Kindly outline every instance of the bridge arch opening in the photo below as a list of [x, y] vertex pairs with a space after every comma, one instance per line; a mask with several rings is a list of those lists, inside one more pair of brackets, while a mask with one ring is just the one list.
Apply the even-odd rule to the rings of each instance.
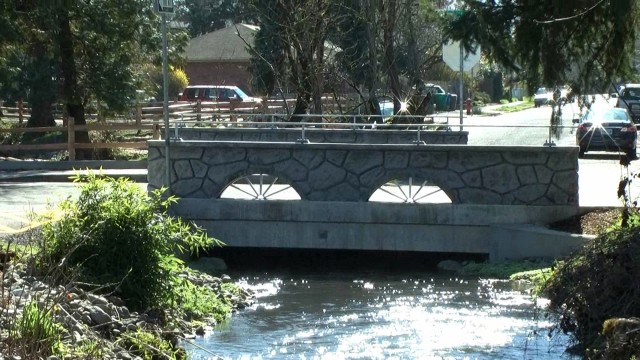
[[299, 193], [295, 190], [287, 180], [277, 176], [263, 172], [257, 171], [237, 177], [228, 185], [224, 189], [221, 193], [220, 198], [225, 199], [258, 200], [301, 200]]
[[384, 183], [373, 192], [368, 200], [371, 202], [410, 203], [424, 204], [427, 203], [452, 203], [451, 199], [441, 187], [421, 177], [409, 176], [404, 176], [395, 178]]

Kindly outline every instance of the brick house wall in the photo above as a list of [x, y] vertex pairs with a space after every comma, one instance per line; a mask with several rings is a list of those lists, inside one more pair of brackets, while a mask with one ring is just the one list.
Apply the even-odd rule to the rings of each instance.
[[239, 87], [250, 95], [254, 95], [251, 89], [251, 75], [248, 69], [249, 62], [243, 61], [239, 61], [233, 62], [229, 61], [223, 62], [211, 62], [204, 61], [200, 62], [187, 62], [185, 70], [189, 80], [189, 85], [234, 85]]

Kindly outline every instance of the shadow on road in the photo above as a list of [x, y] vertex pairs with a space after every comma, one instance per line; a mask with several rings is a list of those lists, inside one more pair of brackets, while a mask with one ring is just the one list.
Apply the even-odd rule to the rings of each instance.
[[[625, 158], [627, 156], [623, 153], [585, 153], [585, 155], [581, 158], [585, 159], [598, 160], [620, 160]], [[638, 160], [633, 160], [636, 161]]]

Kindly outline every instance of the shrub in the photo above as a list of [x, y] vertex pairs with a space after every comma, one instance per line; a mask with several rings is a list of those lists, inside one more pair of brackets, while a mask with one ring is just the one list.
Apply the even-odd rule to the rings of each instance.
[[471, 99], [475, 102], [480, 102], [484, 104], [491, 103], [491, 99], [490, 95], [485, 92], [480, 91], [476, 91], [473, 96], [473, 99]]
[[49, 264], [61, 264], [67, 276], [78, 276], [86, 283], [92, 284], [103, 292], [116, 291], [129, 307], [135, 310], [160, 307], [169, 303], [175, 298], [175, 271], [182, 267], [182, 262], [174, 254], [186, 251], [195, 252], [199, 249], [222, 243], [207, 236], [202, 229], [167, 215], [168, 206], [176, 201], [176, 197], [163, 197], [164, 189], [148, 193], [137, 184], [127, 179], [114, 179], [90, 173], [86, 176], [75, 176], [74, 181], [80, 184], [80, 194], [77, 200], [68, 199], [60, 204], [63, 215], [61, 220], [43, 225], [43, 241], [39, 259], [43, 271]]
[[[623, 227], [616, 225], [589, 243], [578, 253], [565, 261], [558, 264], [552, 276], [543, 291], [550, 301], [550, 309], [559, 315], [560, 320], [559, 327], [564, 332], [571, 333], [576, 342], [576, 349], [588, 353], [595, 354], [603, 349], [604, 340], [601, 333], [605, 320], [612, 318], [627, 318], [640, 316], [640, 264], [640, 227]], [[631, 222], [637, 224], [637, 212]]]

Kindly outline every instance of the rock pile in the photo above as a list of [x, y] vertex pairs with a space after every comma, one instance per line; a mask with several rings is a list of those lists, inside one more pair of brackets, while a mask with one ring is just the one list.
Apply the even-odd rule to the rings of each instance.
[[[133, 359], [138, 358], [126, 348], [120, 346], [124, 337], [139, 330], [154, 332], [158, 334], [170, 334], [171, 341], [175, 345], [178, 339], [193, 337], [195, 333], [203, 333], [203, 327], [197, 327], [182, 319], [171, 318], [171, 314], [156, 310], [145, 313], [131, 312], [117, 296], [103, 296], [88, 292], [75, 285], [50, 285], [43, 279], [30, 275], [28, 266], [22, 263], [6, 264], [1, 280], [2, 284], [0, 295], [0, 338], [4, 343], [16, 327], [16, 323], [28, 304], [37, 303], [39, 309], [50, 311], [56, 323], [62, 326], [62, 341], [67, 349], [76, 349], [90, 342], [100, 344], [101, 359]], [[195, 271], [186, 269], [178, 275], [197, 285], [207, 287], [220, 293], [224, 282], [231, 282], [230, 278], [226, 275], [219, 278]], [[252, 294], [244, 290], [240, 295], [222, 294], [231, 300], [234, 309], [242, 308], [250, 304], [253, 300]], [[16, 354], [6, 353], [12, 349], [3, 349], [0, 344], [0, 353], [5, 355], [4, 359], [19, 359]], [[173, 328], [167, 329], [165, 324], [172, 324]], [[50, 360], [58, 358], [53, 355]]]

